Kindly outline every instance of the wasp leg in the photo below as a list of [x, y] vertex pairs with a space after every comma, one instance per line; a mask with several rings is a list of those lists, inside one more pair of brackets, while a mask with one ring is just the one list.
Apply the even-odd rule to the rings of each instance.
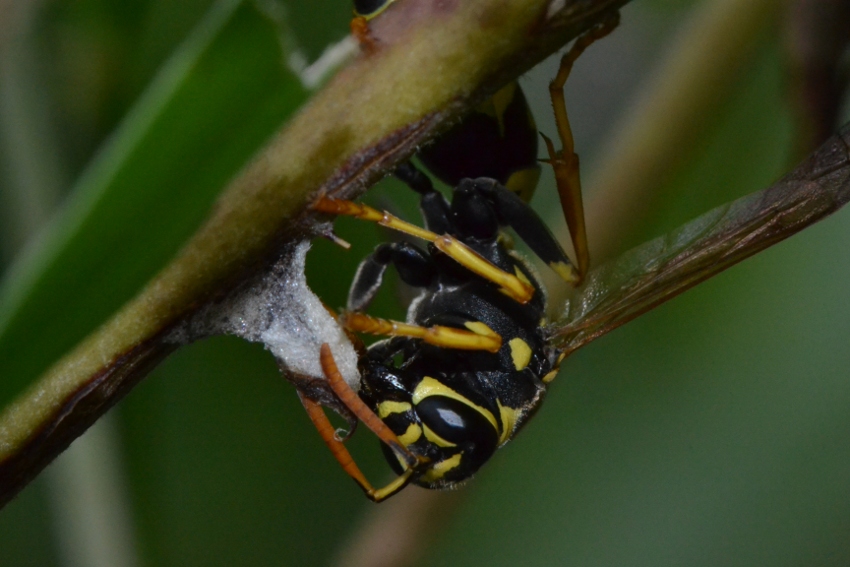
[[590, 261], [583, 206], [579, 168], [579, 157], [574, 151], [574, 142], [567, 112], [564, 91], [564, 86], [575, 61], [593, 42], [609, 34], [619, 23], [619, 12], [578, 38], [571, 48], [562, 58], [559, 70], [549, 87], [558, 133], [563, 148], [557, 152], [551, 140], [543, 135], [549, 155], [548, 163], [553, 167], [563, 210], [575, 251], [579, 278], [586, 274]]
[[403, 281], [409, 285], [416, 287], [427, 287], [433, 279], [435, 274], [435, 268], [429, 256], [419, 248], [412, 244], [405, 242], [394, 242], [377, 246], [373, 253], [365, 258], [358, 268], [349, 292], [347, 307], [349, 311], [364, 311], [374, 298], [381, 284], [384, 272], [389, 264], [393, 264]]
[[372, 431], [407, 463], [404, 473], [383, 488], [375, 489], [368, 481], [341, 440], [337, 436], [335, 430], [320, 405], [299, 391], [299, 396], [311, 420], [322, 438], [343, 469], [363, 490], [372, 501], [379, 502], [398, 492], [408, 484], [416, 470], [423, 462], [404, 448], [396, 436], [362, 401], [343, 379], [336, 365], [330, 347], [324, 343], [321, 348], [321, 364], [331, 389], [336, 393], [342, 403], [347, 407]]
[[498, 285], [505, 294], [520, 303], [525, 304], [533, 297], [534, 288], [517, 277], [498, 268], [467, 246], [450, 235], [439, 236], [435, 233], [404, 221], [386, 212], [381, 212], [369, 206], [348, 201], [322, 196], [313, 205], [313, 209], [319, 212], [337, 215], [341, 214], [365, 220], [432, 242], [435, 247], [474, 273]]
[[350, 28], [352, 35], [365, 53], [371, 54], [377, 51], [378, 45], [377, 39], [372, 35], [367, 18], [360, 16], [355, 16], [350, 23]]
[[403, 474], [397, 477], [394, 481], [379, 489], [375, 489], [365, 477], [344, 445], [337, 437], [333, 427], [320, 405], [299, 392], [300, 399], [315, 427], [335, 458], [343, 469], [361, 488], [370, 500], [379, 502], [397, 493], [409, 483], [414, 470], [413, 468], [407, 468]]
[[436, 191], [430, 178], [409, 161], [405, 161], [397, 166], [394, 174], [397, 178], [409, 186], [413, 190], [422, 195], [427, 195]]
[[394, 172], [395, 176], [421, 195], [420, 208], [427, 229], [438, 234], [445, 234], [450, 232], [451, 224], [449, 220], [450, 206], [442, 194], [435, 190], [431, 179], [408, 161], [399, 165]]
[[345, 312], [340, 317], [342, 325], [349, 330], [377, 335], [409, 337], [422, 339], [426, 343], [442, 347], [463, 350], [482, 350], [495, 353], [501, 348], [502, 342], [501, 336], [485, 325], [481, 324], [470, 327], [466, 330], [448, 326], [438, 325], [427, 327], [373, 317], [365, 314], [353, 312]]
[[[475, 194], [485, 199], [498, 217], [498, 224], [510, 226], [538, 257], [548, 265], [562, 278], [569, 283], [576, 284], [580, 279], [579, 274], [562, 248], [541, 218], [515, 193], [509, 190], [494, 180], [485, 179], [463, 181], [456, 190], [457, 195]], [[473, 201], [469, 197], [459, 199], [457, 196], [453, 202]], [[473, 218], [473, 214], [467, 213], [467, 218]], [[470, 202], [467, 208], [473, 208]]]

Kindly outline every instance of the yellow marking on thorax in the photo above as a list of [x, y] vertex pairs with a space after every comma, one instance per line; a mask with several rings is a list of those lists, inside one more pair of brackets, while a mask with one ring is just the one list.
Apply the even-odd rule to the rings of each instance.
[[421, 437], [422, 433], [422, 429], [417, 423], [411, 423], [408, 427], [404, 434], [398, 436], [399, 441], [406, 447], [416, 442]]
[[482, 322], [478, 321], [469, 321], [464, 323], [464, 326], [469, 330], [479, 335], [484, 336], [500, 336], [494, 332], [491, 328]]
[[428, 426], [423, 424], [423, 428], [424, 434], [427, 440], [441, 447], [455, 447], [458, 445], [444, 439], [433, 431]]
[[406, 402], [390, 401], [381, 402], [378, 406], [378, 415], [382, 420], [392, 414], [403, 413], [412, 409], [411, 403]]
[[473, 408], [483, 415], [492, 425], [499, 432], [499, 426], [495, 418], [491, 412], [480, 406], [471, 402], [470, 400], [438, 381], [432, 377], [426, 376], [422, 380], [417, 386], [413, 393], [412, 398], [414, 406], [427, 397], [437, 395], [457, 400], [458, 401]]
[[461, 461], [462, 455], [458, 453], [449, 458], [436, 463], [431, 467], [427, 471], [422, 477], [427, 482], [432, 482], [441, 479], [448, 472], [460, 465]]
[[524, 272], [520, 270], [518, 266], [514, 266], [514, 270], [517, 277], [520, 281], [529, 286], [533, 288], [533, 285]]
[[505, 138], [504, 114], [516, 95], [517, 83], [514, 82], [507, 85], [498, 91], [489, 99], [477, 107], [477, 111], [493, 118], [498, 122], [500, 137]]
[[536, 166], [519, 170], [512, 173], [505, 183], [505, 187], [517, 195], [526, 203], [530, 202], [538, 184], [541, 172], [540, 168]]
[[513, 363], [516, 370], [520, 371], [527, 367], [532, 357], [532, 350], [526, 341], [519, 337], [515, 337], [509, 341], [510, 350]]
[[574, 283], [579, 281], [579, 276], [574, 267], [560, 261], [549, 263], [550, 268], [558, 274], [562, 279], [568, 283]]
[[556, 368], [555, 368], [541, 378], [542, 381], [547, 384], [554, 380], [554, 379], [557, 375], [560, 369]]
[[510, 439], [514, 431], [517, 422], [521, 416], [522, 410], [510, 408], [502, 405], [500, 401], [497, 401], [500, 412], [500, 417], [504, 428], [500, 437], [499, 444], [500, 446]]

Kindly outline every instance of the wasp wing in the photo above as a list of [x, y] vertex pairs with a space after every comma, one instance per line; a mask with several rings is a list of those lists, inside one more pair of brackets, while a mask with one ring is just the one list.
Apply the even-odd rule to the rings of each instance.
[[682, 292], [752, 255], [779, 242], [836, 211], [850, 200], [850, 122], [837, 135], [831, 138], [793, 171], [770, 187], [717, 208], [664, 236], [654, 239], [591, 271], [584, 284], [559, 309], [560, 315], [547, 331], [552, 346], [568, 354]]

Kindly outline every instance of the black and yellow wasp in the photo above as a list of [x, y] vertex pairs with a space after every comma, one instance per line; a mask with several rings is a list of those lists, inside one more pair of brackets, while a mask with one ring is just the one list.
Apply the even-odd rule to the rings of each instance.
[[[375, 222], [428, 241], [427, 250], [408, 242], [382, 243], [361, 263], [351, 286], [346, 309], [339, 319], [347, 330], [390, 336], [370, 346], [360, 362], [362, 385], [356, 394], [341, 380], [328, 345], [322, 347], [322, 367], [341, 402], [381, 438], [388, 461], [400, 476], [382, 489], [374, 489], [358, 468], [317, 402], [301, 394], [305, 408], [341, 465], [375, 502], [389, 497], [409, 483], [431, 488], [450, 488], [470, 478], [497, 449], [511, 439], [538, 408], [563, 356], [545, 343], [544, 333], [546, 298], [538, 279], [524, 260], [510, 248], [501, 231], [509, 227], [543, 260], [565, 280], [577, 286], [589, 264], [577, 162], [562, 89], [574, 61], [592, 42], [610, 32], [617, 22], [608, 20], [578, 39], [562, 60], [560, 70], [550, 87], [562, 151], [544, 136], [549, 156], [545, 161], [553, 167], [576, 254], [573, 264], [538, 215], [527, 204], [538, 182], [537, 130], [521, 88], [512, 82], [417, 155], [433, 175], [454, 189], [451, 202], [434, 189], [431, 179], [407, 161], [394, 174], [419, 194], [425, 229], [359, 203], [322, 197], [313, 206], [318, 212], [348, 215]], [[363, 314], [376, 294], [387, 266], [392, 265], [404, 282], [420, 291], [408, 309], [407, 322], [386, 321]], [[395, 0], [355, 0], [355, 35], [368, 31], [368, 21], [385, 11]]]

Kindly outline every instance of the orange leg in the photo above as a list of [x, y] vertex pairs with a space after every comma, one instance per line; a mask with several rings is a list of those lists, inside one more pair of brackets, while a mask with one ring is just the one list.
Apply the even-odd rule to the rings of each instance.
[[543, 135], [549, 155], [549, 160], [544, 160], [553, 167], [564, 214], [575, 250], [577, 267], [581, 279], [586, 274], [590, 263], [581, 189], [579, 159], [574, 150], [574, 142], [566, 107], [564, 92], [564, 86], [575, 61], [595, 41], [609, 34], [619, 23], [619, 13], [615, 13], [610, 19], [596, 26], [578, 38], [571, 48], [562, 58], [559, 70], [549, 87], [558, 133], [562, 146], [561, 151], [556, 151], [551, 140]]
[[374, 491], [370, 484], [354, 461], [351, 455], [337, 435], [335, 429], [329, 420], [321, 405], [307, 397], [299, 390], [298, 395], [308, 415], [322, 438], [340, 465], [364, 490], [367, 494]]
[[436, 325], [429, 327], [425, 327], [373, 317], [362, 313], [352, 312], [346, 312], [341, 317], [341, 322], [345, 328], [354, 331], [372, 334], [391, 336], [404, 336], [418, 338], [431, 345], [464, 350], [483, 350], [495, 353], [502, 347], [502, 337], [481, 323], [474, 327], [475, 330], [466, 330]]
[[338, 438], [334, 428], [320, 405], [307, 397], [299, 391], [299, 396], [303, 405], [315, 427], [335, 458], [343, 469], [363, 490], [370, 499], [376, 502], [383, 500], [402, 489], [409, 481], [413, 469], [409, 468], [406, 472], [395, 481], [380, 489], [375, 489], [362, 473], [348, 450]]
[[416, 457], [409, 453], [396, 436], [368, 407], [346, 383], [338, 369], [329, 345], [325, 342], [320, 349], [320, 360], [323, 371], [331, 388], [343, 404], [356, 416], [382, 441], [398, 453], [404, 455], [411, 465], [418, 463]]
[[438, 249], [471, 271], [499, 286], [501, 291], [518, 302], [524, 304], [530, 300], [534, 293], [534, 288], [517, 277], [498, 268], [461, 242], [449, 235], [439, 235], [402, 220], [386, 212], [382, 212], [363, 204], [322, 196], [313, 205], [313, 210], [329, 214], [351, 216], [362, 220], [366, 220], [433, 243]]
[[379, 489], [374, 488], [359, 468], [350, 453], [338, 437], [334, 428], [321, 406], [299, 391], [299, 397], [316, 429], [342, 468], [363, 490], [372, 501], [379, 502], [398, 492], [408, 484], [419, 465], [423, 464], [422, 460], [409, 452], [401, 443], [393, 432], [374, 414], [348, 385], [340, 374], [328, 343], [321, 346], [320, 359], [322, 367], [331, 388], [343, 404], [347, 407], [372, 431], [406, 461], [408, 465], [404, 473], [387, 485]]
[[377, 49], [377, 40], [372, 34], [367, 19], [362, 16], [355, 16], [350, 23], [350, 28], [353, 36], [357, 41], [363, 51], [368, 54], [374, 53]]

